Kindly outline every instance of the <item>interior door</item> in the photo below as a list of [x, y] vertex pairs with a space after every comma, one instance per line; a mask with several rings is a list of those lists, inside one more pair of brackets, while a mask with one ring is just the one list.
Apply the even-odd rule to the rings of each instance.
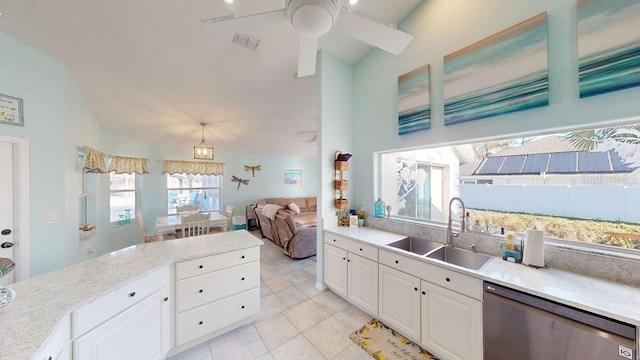
[[[15, 261], [14, 250], [13, 244], [14, 244], [14, 179], [13, 144], [8, 142], [0, 141], [0, 257], [7, 258]], [[15, 270], [0, 279], [0, 285], [7, 285], [15, 281]]]

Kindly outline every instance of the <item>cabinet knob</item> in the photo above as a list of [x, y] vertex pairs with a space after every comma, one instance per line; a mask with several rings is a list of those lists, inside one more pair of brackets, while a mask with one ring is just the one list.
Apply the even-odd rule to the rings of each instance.
[[399, 264], [399, 261], [397, 260], [394, 261], [396, 262], [394, 263]]
[[241, 259], [245, 259], [245, 255], [243, 255], [242, 254]]
[[352, 261], [350, 260], [350, 259], [346, 261], [348, 262]]
[[359, 251], [363, 251], [363, 248], [359, 248]]
[[448, 277], [444, 279], [448, 282], [450, 282], [450, 278]]
[[333, 239], [333, 242], [336, 242], [336, 239]]
[[52, 356], [50, 356], [46, 359], [48, 360], [52, 360]]
[[205, 322], [201, 321], [200, 320], [199, 325], [203, 325], [203, 323]]
[[203, 293], [203, 289], [201, 289], [200, 288], [199, 293]]
[[136, 294], [135, 290], [133, 293], [132, 291], [129, 295], [129, 297], [134, 297]]
[[167, 296], [166, 298], [165, 296], [164, 301], [167, 302], [169, 298]]
[[241, 309], [245, 309], [245, 306], [243, 305], [242, 304]]
[[203, 265], [199, 265], [199, 269], [203, 269]]
[[243, 277], [242, 276], [241, 281], [244, 281], [245, 279], [245, 277]]
[[421, 295], [426, 295], [426, 292], [424, 291], [420, 292], [423, 294]]
[[414, 291], [418, 291], [418, 288], [416, 287], [414, 287]]

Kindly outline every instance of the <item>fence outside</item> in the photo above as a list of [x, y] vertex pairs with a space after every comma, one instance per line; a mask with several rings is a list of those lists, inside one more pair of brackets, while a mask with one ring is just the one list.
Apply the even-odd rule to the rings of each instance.
[[513, 185], [459, 184], [460, 196], [468, 208], [509, 212], [589, 219], [594, 219], [640, 223], [640, 186], [583, 186], [561, 185]]

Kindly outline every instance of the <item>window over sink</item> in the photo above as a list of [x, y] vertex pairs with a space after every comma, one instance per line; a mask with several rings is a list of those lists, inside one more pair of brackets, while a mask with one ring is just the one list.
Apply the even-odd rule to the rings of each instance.
[[468, 230], [499, 234], [501, 228], [523, 234], [526, 229], [535, 227], [544, 229], [546, 237], [598, 246], [603, 245], [632, 251], [637, 254], [640, 249], [640, 213], [636, 207], [640, 202], [640, 123], [618, 124], [607, 127], [580, 129], [568, 132], [454, 145], [448, 146], [394, 151], [379, 154], [379, 196], [391, 207], [393, 216], [399, 219], [447, 223], [449, 200], [454, 196], [462, 197], [468, 213]]

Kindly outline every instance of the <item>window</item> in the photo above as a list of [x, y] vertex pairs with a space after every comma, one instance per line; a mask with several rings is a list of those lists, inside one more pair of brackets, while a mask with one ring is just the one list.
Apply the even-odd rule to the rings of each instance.
[[186, 205], [198, 205], [200, 212], [220, 211], [221, 207], [221, 189], [222, 175], [166, 174], [167, 188], [167, 204], [168, 214], [176, 214], [176, 207]]
[[640, 250], [640, 224], [636, 204], [640, 203], [640, 124], [627, 124], [607, 128], [587, 129], [566, 133], [502, 140], [492, 142], [392, 152], [380, 154], [379, 195], [392, 209], [392, 216], [424, 221], [447, 222], [449, 201], [454, 195], [462, 198], [475, 225], [471, 230], [496, 233], [503, 227], [507, 230], [522, 233], [533, 227], [543, 228], [547, 237], [590, 244], [614, 246], [622, 248]]
[[110, 223], [120, 223], [118, 224], [128, 223], [135, 217], [137, 200], [136, 175], [135, 173], [129, 174], [116, 174], [112, 172], [109, 173], [110, 179]]

